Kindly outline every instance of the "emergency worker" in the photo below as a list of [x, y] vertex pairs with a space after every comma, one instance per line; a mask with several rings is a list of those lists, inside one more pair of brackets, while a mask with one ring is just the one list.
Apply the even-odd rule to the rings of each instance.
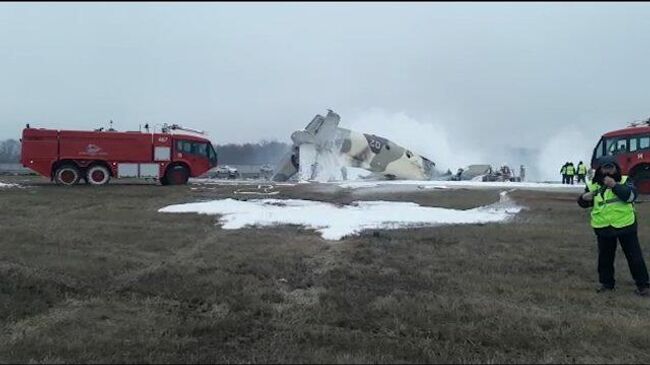
[[634, 205], [637, 195], [635, 186], [627, 176], [622, 175], [620, 167], [613, 156], [603, 156], [597, 160], [596, 169], [593, 180], [587, 184], [585, 191], [578, 199], [578, 204], [584, 208], [591, 207], [591, 225], [596, 235], [598, 246], [598, 273], [601, 286], [596, 291], [600, 293], [611, 291], [615, 289], [614, 266], [614, 261], [617, 248], [617, 241], [620, 243], [628, 264], [629, 269], [637, 287], [635, 294], [646, 297], [650, 294], [648, 273], [638, 239], [636, 214]]
[[571, 184], [572, 185], [574, 184], [575, 168], [575, 167], [572, 162], [569, 162], [566, 169], [567, 179], [567, 184]]
[[577, 167], [577, 169], [578, 183], [583, 182], [585, 182], [585, 177], [587, 173], [587, 168], [585, 164], [581, 161], [580, 161]]
[[560, 171], [560, 172], [562, 176], [562, 184], [565, 184], [567, 181], [567, 176], [566, 172], [568, 164], [568, 162], [566, 162], [562, 167]]

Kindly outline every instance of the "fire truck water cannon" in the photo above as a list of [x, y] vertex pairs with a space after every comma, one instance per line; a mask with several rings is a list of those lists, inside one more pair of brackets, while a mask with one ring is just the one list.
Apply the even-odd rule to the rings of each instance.
[[648, 126], [650, 126], [650, 117], [645, 120], [639, 121], [630, 122], [628, 126], [629, 127]]
[[179, 130], [183, 131], [190, 132], [206, 136], [207, 134], [205, 131], [187, 127], [182, 126], [177, 124], [173, 124], [169, 125], [165, 122], [162, 126], [162, 132], [165, 133], [170, 133], [170, 131], [174, 131]]

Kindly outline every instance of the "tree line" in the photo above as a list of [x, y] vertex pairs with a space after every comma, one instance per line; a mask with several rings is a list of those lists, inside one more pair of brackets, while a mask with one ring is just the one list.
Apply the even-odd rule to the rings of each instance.
[[20, 154], [21, 146], [19, 141], [12, 139], [8, 139], [10, 140], [0, 141], [0, 163], [18, 163], [20, 160]]
[[262, 141], [257, 143], [233, 144], [229, 144], [219, 145], [215, 147], [218, 157], [219, 165], [227, 164], [238, 165], [258, 165], [269, 164], [274, 165], [279, 162], [282, 157], [291, 150], [290, 144], [274, 141]]
[[[216, 146], [218, 156], [219, 164], [261, 165], [264, 164], [276, 164], [291, 148], [290, 144], [274, 141], [263, 141], [256, 143], [234, 144], [226, 144]], [[11, 139], [0, 141], [0, 163], [16, 163], [20, 161], [20, 156], [21, 146], [19, 141]]]

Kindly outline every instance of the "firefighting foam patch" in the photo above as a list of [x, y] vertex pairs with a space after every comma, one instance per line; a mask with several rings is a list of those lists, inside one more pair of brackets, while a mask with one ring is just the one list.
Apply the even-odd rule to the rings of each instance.
[[11, 184], [5, 183], [0, 182], [0, 188], [9, 188], [16, 187], [19, 185], [15, 184]]
[[451, 224], [494, 223], [506, 221], [522, 209], [512, 203], [504, 193], [500, 201], [494, 204], [467, 210], [462, 210], [423, 206], [410, 202], [366, 201], [358, 201], [349, 205], [339, 206], [324, 202], [301, 200], [261, 199], [243, 201], [228, 199], [168, 206], [158, 211], [165, 213], [195, 213], [221, 216], [219, 220], [223, 229], [239, 229], [250, 226], [299, 225], [314, 229], [320, 233], [325, 240], [339, 240], [345, 236], [355, 234], [368, 229], [393, 229]]

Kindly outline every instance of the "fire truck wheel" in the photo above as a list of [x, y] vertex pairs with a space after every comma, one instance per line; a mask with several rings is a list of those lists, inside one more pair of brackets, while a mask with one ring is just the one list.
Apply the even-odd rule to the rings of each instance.
[[174, 165], [167, 169], [164, 179], [167, 185], [182, 185], [187, 184], [189, 177], [189, 173], [186, 167], [179, 165]]
[[92, 185], [103, 185], [108, 183], [110, 179], [110, 173], [108, 169], [104, 166], [100, 165], [96, 165], [91, 167], [87, 170], [86, 178], [88, 182]]
[[78, 183], [80, 179], [80, 174], [79, 170], [76, 166], [72, 165], [65, 165], [58, 168], [55, 173], [55, 180], [57, 184], [69, 186], [74, 185]]

